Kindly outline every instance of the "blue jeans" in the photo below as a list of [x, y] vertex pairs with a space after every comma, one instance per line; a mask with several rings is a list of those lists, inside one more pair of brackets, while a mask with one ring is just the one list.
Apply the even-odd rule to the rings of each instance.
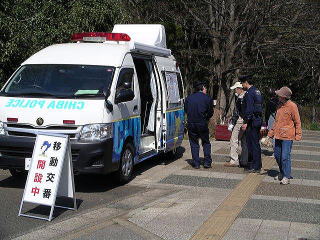
[[280, 173], [281, 173], [283, 177], [285, 177], [289, 179], [291, 178], [291, 152], [293, 140], [283, 140], [275, 139], [274, 154], [276, 160], [279, 167]]

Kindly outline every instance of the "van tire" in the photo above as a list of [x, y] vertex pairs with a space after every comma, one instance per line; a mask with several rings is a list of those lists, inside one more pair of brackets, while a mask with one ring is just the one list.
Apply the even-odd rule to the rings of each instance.
[[133, 174], [134, 156], [134, 148], [132, 144], [128, 142], [129, 143], [126, 143], [121, 154], [120, 163], [119, 170], [118, 168], [117, 175], [117, 179], [119, 183], [123, 184], [129, 182], [131, 179]]
[[9, 171], [12, 176], [12, 177], [21, 178], [26, 177], [27, 175], [27, 171], [23, 170], [13, 169], [9, 169]]

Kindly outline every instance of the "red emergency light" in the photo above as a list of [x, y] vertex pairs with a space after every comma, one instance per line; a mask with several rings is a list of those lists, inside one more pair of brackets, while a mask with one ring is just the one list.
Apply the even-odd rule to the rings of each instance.
[[104, 41], [129, 41], [131, 40], [130, 36], [124, 33], [115, 33], [97, 32], [85, 32], [83, 33], [76, 33], [71, 36], [71, 41], [95, 41], [99, 42]]
[[18, 118], [7, 118], [7, 122], [18, 122]]
[[75, 120], [63, 120], [63, 124], [75, 124]]

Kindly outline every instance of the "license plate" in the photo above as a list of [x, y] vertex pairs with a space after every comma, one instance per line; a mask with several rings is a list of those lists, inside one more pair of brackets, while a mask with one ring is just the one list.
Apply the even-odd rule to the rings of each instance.
[[30, 169], [31, 159], [32, 158], [25, 158], [25, 170], [29, 170]]

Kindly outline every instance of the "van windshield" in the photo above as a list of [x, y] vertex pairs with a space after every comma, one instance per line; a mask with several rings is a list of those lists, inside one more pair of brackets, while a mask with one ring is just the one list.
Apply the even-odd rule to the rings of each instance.
[[20, 68], [11, 79], [10, 81], [1, 92], [2, 95], [13, 96], [38, 96], [74, 98], [104, 97], [109, 95], [109, 90], [112, 80], [115, 67], [83, 65], [55, 65], [49, 64], [47, 65], [25, 65]]

